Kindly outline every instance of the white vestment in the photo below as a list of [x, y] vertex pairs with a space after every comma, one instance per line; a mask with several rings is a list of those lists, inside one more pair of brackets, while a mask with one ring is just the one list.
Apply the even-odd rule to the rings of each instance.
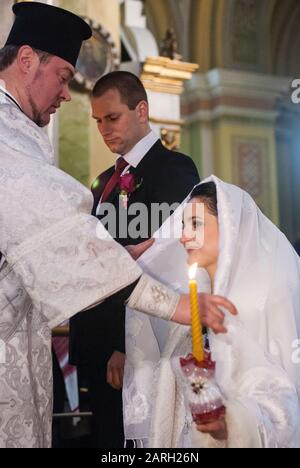
[[49, 447], [51, 440], [52, 390], [51, 330], [73, 315], [97, 303], [134, 282], [141, 276], [141, 270], [126, 252], [111, 238], [97, 219], [89, 215], [92, 207], [92, 195], [88, 190], [71, 177], [53, 166], [53, 154], [47, 135], [28, 118], [7, 98], [3, 98], [0, 107], [0, 251], [3, 255], [0, 270], [0, 447]]
[[[124, 405], [125, 435], [127, 439], [139, 439], [148, 447], [160, 448], [183, 447], [216, 447], [253, 448], [300, 447], [300, 343], [299, 339], [300, 319], [300, 264], [298, 256], [284, 235], [263, 215], [249, 195], [237, 187], [227, 184], [213, 176], [205, 181], [215, 181], [217, 188], [220, 236], [220, 252], [214, 290], [215, 294], [225, 296], [235, 304], [239, 313], [238, 318], [225, 314], [228, 334], [217, 336], [210, 332], [209, 337], [213, 358], [216, 362], [216, 378], [226, 402], [227, 412], [226, 418], [229, 434], [228, 442], [217, 442], [210, 436], [196, 431], [183, 398], [182, 382], [173, 373], [178, 364], [178, 357], [191, 353], [191, 338], [189, 328], [163, 322], [159, 319], [140, 316], [134, 311], [128, 310], [127, 321], [125, 385], [123, 393]], [[143, 268], [176, 289], [187, 289], [187, 277], [186, 254], [177, 240], [169, 241], [161, 239], [142, 257]], [[174, 222], [180, 232], [184, 202], [174, 215]], [[199, 269], [198, 285], [204, 290], [207, 276]]]

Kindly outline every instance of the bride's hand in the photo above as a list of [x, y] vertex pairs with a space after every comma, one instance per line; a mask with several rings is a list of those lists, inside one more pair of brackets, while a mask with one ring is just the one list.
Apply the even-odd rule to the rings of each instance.
[[199, 425], [197, 425], [197, 430], [202, 433], [206, 434], [210, 434], [214, 439], [220, 441], [224, 441], [228, 439], [228, 434], [226, 420], [223, 418], [210, 423]]
[[[233, 315], [237, 315], [237, 308], [228, 300], [220, 296], [215, 296], [208, 294], [199, 294], [199, 303], [202, 325], [212, 329], [216, 334], [221, 333], [225, 333], [228, 331], [224, 326], [224, 322], [225, 316], [220, 307], [222, 307], [229, 311]], [[190, 299], [189, 295], [182, 295], [179, 302], [175, 313], [172, 318], [172, 321], [190, 326], [191, 321], [190, 304]]]
[[199, 294], [199, 303], [201, 318], [202, 325], [213, 330], [215, 334], [223, 333], [227, 333], [227, 330], [224, 326], [225, 315], [219, 307], [223, 307], [230, 312], [233, 316], [238, 314], [236, 307], [228, 300], [220, 296], [215, 296], [207, 294]]

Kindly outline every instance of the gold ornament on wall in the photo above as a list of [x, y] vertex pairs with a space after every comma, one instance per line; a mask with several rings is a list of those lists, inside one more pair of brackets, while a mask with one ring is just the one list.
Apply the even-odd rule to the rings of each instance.
[[161, 43], [160, 48], [160, 56], [164, 57], [168, 57], [172, 60], [182, 61], [182, 57], [179, 53], [178, 48], [178, 44], [175, 32], [173, 28], [169, 28], [166, 32], [166, 33], [165, 37]]
[[81, 90], [91, 91], [97, 80], [102, 76], [118, 68], [120, 64], [120, 59], [117, 47], [111, 35], [103, 26], [88, 18], [82, 17], [91, 28], [93, 33], [92, 38], [83, 43], [76, 67], [77, 71], [74, 78], [73, 85]]
[[179, 149], [180, 148], [181, 138], [181, 134], [180, 129], [174, 129], [162, 128], [161, 131], [161, 139], [164, 146], [170, 150], [174, 151]]

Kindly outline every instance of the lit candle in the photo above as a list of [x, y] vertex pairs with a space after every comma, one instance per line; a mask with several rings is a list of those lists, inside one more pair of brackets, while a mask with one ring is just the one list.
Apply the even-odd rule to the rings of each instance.
[[200, 362], [204, 360], [204, 352], [202, 331], [202, 327], [199, 310], [198, 293], [197, 283], [195, 278], [198, 266], [196, 262], [189, 270], [189, 276], [190, 280], [189, 284], [190, 288], [191, 317], [192, 337], [192, 352], [194, 357]]

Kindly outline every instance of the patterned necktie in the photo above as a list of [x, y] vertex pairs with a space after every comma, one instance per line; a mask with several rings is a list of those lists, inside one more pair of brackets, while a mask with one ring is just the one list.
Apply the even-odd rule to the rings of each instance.
[[127, 166], [128, 166], [128, 162], [123, 159], [124, 158], [119, 158], [116, 163], [116, 168], [114, 173], [110, 179], [109, 180], [103, 192], [101, 199], [101, 203], [104, 203], [109, 197], [112, 192], [118, 184], [122, 173]]

